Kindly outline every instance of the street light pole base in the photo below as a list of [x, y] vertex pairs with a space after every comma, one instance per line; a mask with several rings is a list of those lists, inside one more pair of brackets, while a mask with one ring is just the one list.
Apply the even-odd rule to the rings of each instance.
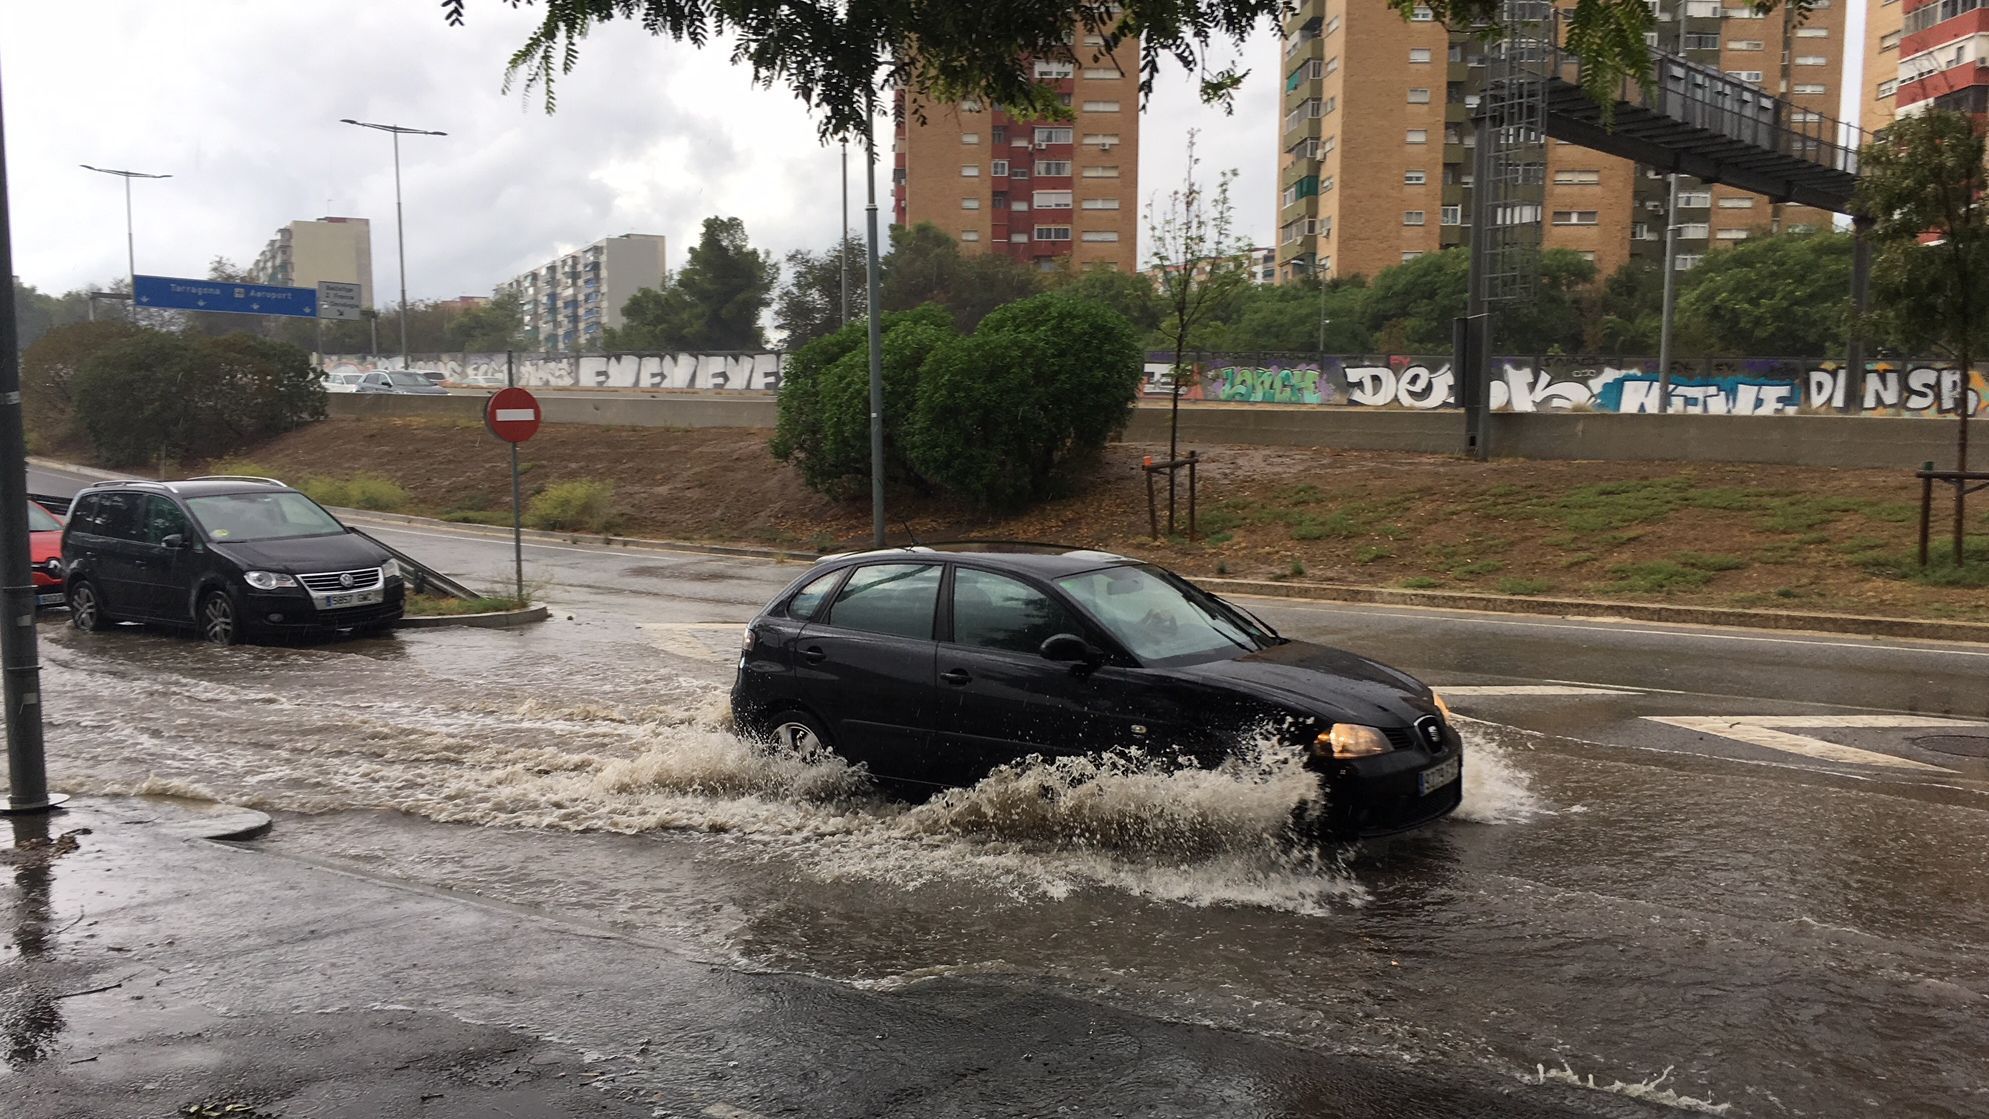
[[26, 816], [62, 810], [61, 806], [70, 799], [69, 794], [49, 793], [41, 803], [20, 804], [10, 800], [0, 805], [0, 817]]

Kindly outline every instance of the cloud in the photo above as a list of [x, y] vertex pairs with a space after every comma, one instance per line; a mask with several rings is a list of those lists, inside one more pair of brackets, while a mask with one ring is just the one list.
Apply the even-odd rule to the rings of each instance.
[[[840, 231], [837, 149], [820, 145], [804, 107], [784, 90], [756, 88], [723, 43], [701, 50], [648, 37], [633, 25], [610, 25], [585, 41], [579, 68], [560, 82], [558, 114], [547, 116], [536, 94], [501, 93], [503, 62], [529, 32], [538, 11], [490, 2], [471, 4], [469, 27], [448, 29], [434, 6], [395, 0], [184, 0], [170, 5], [0, 5], [0, 36], [16, 274], [42, 289], [65, 290], [122, 276], [126, 269], [122, 183], [78, 168], [84, 162], [174, 175], [133, 185], [138, 269], [153, 274], [202, 275], [215, 255], [248, 263], [280, 224], [329, 212], [372, 219], [376, 286], [394, 291], [394, 178], [388, 137], [337, 123], [343, 116], [442, 130], [448, 137], [404, 137], [401, 150], [409, 295], [417, 300], [480, 292], [565, 250], [621, 232], [665, 233], [673, 266], [680, 263], [707, 215], [739, 215], [756, 244], [776, 253], [831, 245]], [[1204, 169], [1238, 168], [1238, 228], [1262, 244], [1272, 235], [1278, 54], [1274, 35], [1264, 30], [1244, 49], [1245, 62], [1261, 60], [1230, 118], [1198, 104], [1192, 79], [1169, 65], [1142, 125], [1141, 201], [1179, 182], [1186, 128], [1201, 127]], [[860, 157], [851, 159], [851, 225], [861, 229], [863, 186]]]

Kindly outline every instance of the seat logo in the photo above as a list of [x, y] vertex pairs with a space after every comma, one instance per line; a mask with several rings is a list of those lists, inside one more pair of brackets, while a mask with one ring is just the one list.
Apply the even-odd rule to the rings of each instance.
[[355, 584], [355, 578], [351, 572], [341, 573], [339, 580], [341, 586], [345, 588], [352, 588]]
[[1442, 729], [1438, 720], [1433, 716], [1426, 716], [1416, 722], [1416, 727], [1426, 743], [1432, 748], [1440, 747], [1442, 743]]

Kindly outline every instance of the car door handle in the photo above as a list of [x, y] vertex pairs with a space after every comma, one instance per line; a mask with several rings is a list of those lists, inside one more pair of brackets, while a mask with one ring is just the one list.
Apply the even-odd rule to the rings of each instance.
[[951, 686], [963, 686], [971, 682], [972, 678], [968, 672], [962, 669], [953, 669], [940, 675], [940, 679]]
[[801, 651], [801, 655], [804, 660], [811, 664], [819, 663], [825, 659], [827, 655], [820, 647], [810, 647]]

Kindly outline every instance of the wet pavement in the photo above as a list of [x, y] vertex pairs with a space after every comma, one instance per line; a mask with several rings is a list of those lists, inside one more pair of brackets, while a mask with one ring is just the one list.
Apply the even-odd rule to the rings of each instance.
[[[722, 702], [741, 622], [801, 568], [681, 554], [528, 545], [528, 577], [550, 578], [554, 621], [523, 631], [440, 630], [275, 649], [214, 649], [171, 634], [42, 629], [54, 783], [96, 798], [72, 818], [138, 812], [122, 794], [170, 793], [257, 806], [277, 817], [269, 836], [238, 848], [177, 841], [165, 859], [137, 824], [91, 828], [33, 902], [15, 874], [16, 946], [0, 977], [68, 992], [115, 980], [135, 929], [156, 944], [163, 1003], [221, 1030], [265, 1029], [272, 1039], [404, 1029], [404, 1045], [520, 1101], [585, 1078], [592, 1094], [545, 1104], [561, 1115], [632, 1105], [685, 1115], [1434, 1115], [1647, 1114], [1972, 1116], [1989, 1113], [1982, 1026], [1989, 1014], [1989, 750], [1989, 648], [1382, 608], [1251, 602], [1284, 631], [1377, 655], [1449, 688], [1468, 725], [1467, 800], [1457, 817], [1425, 832], [1329, 859], [1290, 853], [1278, 837], [1293, 786], [1275, 757], [1216, 773], [1040, 767], [917, 807], [882, 798], [842, 765], [760, 753], [726, 732]], [[16, 1053], [0, 1089], [61, 1115], [115, 1051], [144, 1040], [90, 996], [62, 1001], [63, 1025]], [[509, 543], [424, 528], [389, 541], [472, 578], [505, 571]], [[291, 1103], [280, 1114], [380, 1114], [392, 1108]], [[194, 1075], [169, 1082], [178, 1107], [211, 1082]], [[498, 1066], [570, 1072], [507, 1081]], [[18, 932], [77, 922], [58, 938]]]

